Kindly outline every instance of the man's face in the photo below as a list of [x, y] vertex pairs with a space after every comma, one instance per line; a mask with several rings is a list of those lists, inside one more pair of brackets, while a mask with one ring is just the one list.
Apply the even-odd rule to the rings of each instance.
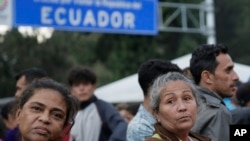
[[24, 75], [22, 76], [17, 80], [16, 85], [16, 90], [15, 97], [20, 97], [22, 93], [27, 86], [26, 79]]
[[96, 88], [96, 85], [90, 83], [84, 84], [85, 83], [81, 83], [77, 84], [73, 84], [71, 87], [71, 94], [75, 96], [80, 102], [83, 102], [89, 100], [93, 95]]
[[236, 83], [239, 79], [238, 75], [237, 74], [234, 70], [234, 65], [232, 60], [230, 56], [227, 54], [220, 53], [216, 58], [216, 59], [218, 62], [219, 63], [215, 70], [214, 74], [211, 75], [212, 81], [212, 90], [214, 91], [224, 98], [225, 97], [231, 97], [231, 96], [235, 95], [237, 88]]

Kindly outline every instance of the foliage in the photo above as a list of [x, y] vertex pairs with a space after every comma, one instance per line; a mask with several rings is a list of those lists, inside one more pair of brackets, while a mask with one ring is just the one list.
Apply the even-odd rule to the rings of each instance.
[[250, 44], [249, 40], [250, 30], [249, 26], [250, 24], [250, 17], [247, 15], [250, 15], [250, 1], [246, 0], [234, 0], [229, 2], [225, 0], [221, 0], [219, 1], [215, 1], [216, 13], [216, 23], [217, 39], [219, 43], [225, 43], [229, 46], [230, 50], [230, 52], [235, 62], [243, 63], [249, 65], [250, 65], [250, 56], [246, 54], [250, 51]]
[[[83, 33], [85, 32], [54, 31], [51, 38], [47, 39], [42, 42], [37, 42], [38, 31], [32, 35], [20, 34], [17, 29], [13, 29], [1, 37], [0, 46], [0, 89], [1, 97], [13, 96], [15, 91], [15, 84], [14, 75], [21, 70], [33, 66], [44, 68], [52, 78], [67, 84], [67, 75], [70, 68], [77, 65], [82, 65], [91, 67], [97, 74], [99, 80], [98, 87], [113, 81], [127, 76], [137, 72], [140, 65], [146, 60], [152, 58], [160, 58], [170, 60], [180, 56], [191, 52], [200, 44], [206, 43], [205, 37], [198, 34], [188, 34], [169, 32], [161, 32], [156, 36], [127, 35], [117, 34]], [[215, 1], [216, 23], [217, 39], [218, 43], [225, 43], [229, 46], [232, 57], [236, 62], [243, 63], [250, 65], [250, 57], [248, 54], [250, 51], [248, 39], [250, 32], [249, 23], [250, 25], [250, 10], [248, 0], [233, 0], [229, 2], [225, 0]], [[200, 0], [161, 0], [161, 2], [165, 1], [170, 2], [199, 3], [203, 1]], [[168, 15], [171, 9], [164, 9], [164, 15]], [[179, 24], [178, 20], [173, 24]]]

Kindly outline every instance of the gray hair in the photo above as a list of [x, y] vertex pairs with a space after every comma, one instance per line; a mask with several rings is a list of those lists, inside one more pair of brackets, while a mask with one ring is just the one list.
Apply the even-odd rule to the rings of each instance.
[[176, 81], [180, 81], [178, 80], [185, 82], [190, 88], [195, 98], [197, 105], [196, 92], [196, 87], [192, 80], [191, 80], [182, 74], [177, 72], [169, 72], [169, 73], [162, 75], [156, 78], [151, 88], [150, 95], [150, 105], [152, 109], [152, 110], [157, 111], [159, 110], [160, 96], [161, 93], [163, 89], [169, 82]]

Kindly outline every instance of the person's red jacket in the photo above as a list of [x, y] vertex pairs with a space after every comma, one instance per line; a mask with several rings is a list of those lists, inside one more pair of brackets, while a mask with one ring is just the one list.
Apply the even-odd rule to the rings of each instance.
[[73, 139], [70, 133], [70, 130], [72, 126], [70, 125], [72, 124], [68, 124], [64, 129], [63, 131], [62, 138], [61, 137], [60, 141], [73, 141]]

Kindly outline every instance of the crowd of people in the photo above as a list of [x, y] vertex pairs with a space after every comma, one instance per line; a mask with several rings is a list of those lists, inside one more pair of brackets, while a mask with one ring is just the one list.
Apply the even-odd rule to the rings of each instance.
[[[97, 77], [93, 70], [85, 66], [77, 66], [70, 69], [67, 76], [68, 83], [64, 84], [55, 80], [48, 75], [45, 70], [38, 68], [28, 68], [15, 75], [16, 85], [16, 89], [15, 98], [4, 105], [1, 109], [1, 121], [4, 125], [0, 133], [4, 133], [1, 138], [2, 141], [222, 141], [230, 141], [230, 125], [239, 124], [250, 124], [250, 82], [241, 82], [237, 74], [234, 70], [234, 64], [226, 45], [220, 44], [216, 45], [204, 44], [196, 48], [193, 52], [190, 61], [189, 67], [182, 69], [177, 65], [168, 60], [160, 59], [149, 59], [142, 63], [138, 70], [138, 82], [142, 90], [145, 99], [140, 104], [122, 103], [116, 105], [97, 98], [94, 93], [97, 85]], [[228, 102], [233, 106], [229, 107]]]

